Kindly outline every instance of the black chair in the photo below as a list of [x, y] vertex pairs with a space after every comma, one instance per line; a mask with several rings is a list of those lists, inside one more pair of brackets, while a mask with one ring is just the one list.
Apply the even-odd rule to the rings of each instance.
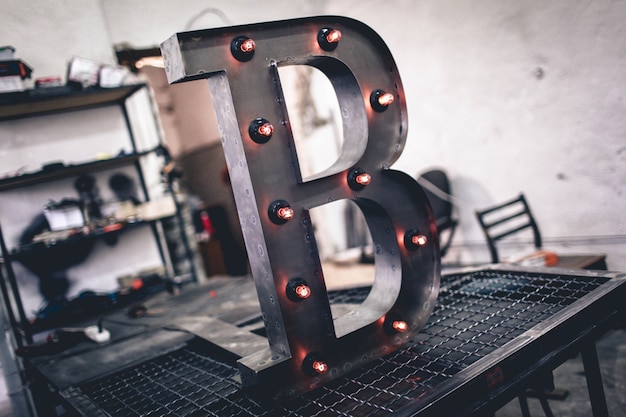
[[[422, 173], [418, 178], [418, 182], [424, 190], [431, 205], [436, 222], [440, 238], [440, 253], [441, 257], [445, 256], [451, 244], [458, 222], [452, 215], [453, 207], [450, 201], [451, 190], [447, 174], [442, 170], [438, 169], [434, 169]], [[445, 241], [442, 237], [443, 234], [447, 234]]]
[[493, 263], [498, 263], [500, 259], [497, 246], [497, 242], [505, 238], [523, 231], [525, 229], [531, 229], [534, 241], [534, 247], [539, 251], [542, 246], [542, 242], [540, 232], [528, 205], [524, 195], [520, 194], [519, 196], [512, 200], [481, 210], [477, 210], [476, 214], [479, 222], [485, 235]]
[[[486, 237], [493, 264], [501, 260], [496, 246], [499, 241], [521, 232], [529, 233], [532, 237], [534, 248], [538, 251], [542, 250], [542, 237], [524, 194], [520, 193], [515, 199], [481, 210], [476, 210], [476, 215]], [[569, 393], [561, 389], [555, 389], [552, 373], [550, 372], [540, 377], [530, 388], [518, 396], [523, 417], [530, 417], [527, 399], [528, 395], [538, 397], [546, 417], [554, 416], [548, 402], [548, 398], [564, 399]], [[599, 254], [554, 254], [554, 263], [545, 262], [543, 265], [571, 269], [580, 268], [584, 269], [607, 270], [605, 255]], [[582, 355], [589, 355], [587, 348]], [[595, 344], [591, 346], [595, 351]]]
[[[516, 198], [475, 212], [486, 238], [493, 264], [501, 261], [497, 244], [504, 239], [525, 231], [532, 236], [533, 244], [539, 259], [545, 260], [545, 266], [556, 266], [566, 268], [579, 268], [603, 270], [607, 269], [604, 255], [583, 254], [579, 255], [559, 255], [546, 251], [542, 251], [542, 239], [539, 229], [524, 195], [520, 193]], [[525, 258], [532, 258], [532, 254]]]

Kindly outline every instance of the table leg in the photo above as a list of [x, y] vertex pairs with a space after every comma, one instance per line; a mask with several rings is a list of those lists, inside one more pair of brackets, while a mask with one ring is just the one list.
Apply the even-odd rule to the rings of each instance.
[[599, 364], [595, 343], [593, 340], [584, 344], [582, 348], [581, 353], [592, 410], [593, 417], [608, 417], [609, 415]]

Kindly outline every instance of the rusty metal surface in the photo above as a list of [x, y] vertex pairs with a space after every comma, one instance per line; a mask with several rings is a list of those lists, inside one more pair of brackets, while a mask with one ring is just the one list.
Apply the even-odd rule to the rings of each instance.
[[[98, 379], [64, 391], [63, 396], [85, 416], [123, 416], [153, 415], [170, 416], [369, 416], [442, 416], [468, 415], [487, 406], [514, 388], [521, 389], [529, 377], [543, 365], [556, 365], [560, 355], [568, 358], [576, 344], [586, 337], [595, 337], [605, 331], [620, 309], [626, 290], [625, 274], [562, 271], [546, 269], [524, 270], [481, 269], [444, 276], [438, 304], [425, 328], [402, 348], [305, 395], [278, 405], [265, 405], [247, 396], [237, 378], [236, 357], [212, 348], [200, 340], [176, 351], [107, 377]], [[358, 288], [329, 293], [331, 305], [354, 305], [365, 300], [371, 288]], [[262, 321], [260, 316], [238, 322], [240, 328], [249, 328]]]
[[[239, 366], [244, 385], [261, 396], [277, 398], [293, 397], [315, 388], [397, 349], [417, 334], [428, 318], [436, 302], [440, 271], [437, 229], [425, 194], [416, 181], [406, 174], [389, 169], [403, 150], [407, 132], [407, 117], [404, 90], [394, 60], [381, 38], [365, 24], [343, 17], [317, 17], [181, 33], [173, 36], [161, 45], [169, 82], [181, 82], [206, 78], [210, 88], [246, 247], [267, 333], [269, 348], [240, 359]], [[375, 281], [369, 296], [353, 311], [336, 320], [332, 317], [309, 210], [339, 200], [351, 200], [361, 209], [375, 246]], [[334, 87], [341, 112], [343, 128], [343, 143], [340, 156], [334, 165], [314, 177], [303, 179], [277, 68], [291, 65], [309, 65], [321, 71]], [[306, 300], [296, 301], [288, 296], [290, 282], [295, 279], [305, 280], [312, 294]], [[330, 48], [317, 37], [331, 29], [341, 30], [342, 36], [338, 44]], [[293, 219], [283, 221], [277, 218], [275, 211], [277, 201], [293, 208]], [[270, 137], [259, 138], [255, 129], [267, 121], [274, 127]], [[354, 170], [370, 174], [371, 184], [364, 186], [355, 183]], [[254, 54], [247, 55], [237, 49], [247, 38], [255, 41]], [[311, 373], [308, 364], [312, 356], [327, 367], [318, 373]], [[379, 105], [376, 98], [389, 92], [395, 101], [386, 107]], [[393, 329], [392, 322], [401, 322], [401, 333]], [[413, 236], [422, 238], [419, 244], [411, 241]]]

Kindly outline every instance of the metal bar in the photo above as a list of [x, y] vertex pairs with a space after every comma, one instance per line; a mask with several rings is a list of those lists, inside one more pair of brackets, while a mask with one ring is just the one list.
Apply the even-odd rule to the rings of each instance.
[[545, 394], [546, 393], [541, 392], [538, 398], [540, 402], [542, 408], [546, 417], [554, 417], [554, 416], [549, 405], [548, 400]]
[[[24, 336], [21, 335], [15, 326], [14, 331], [17, 345], [21, 347], [23, 343], [22, 336], [26, 339], [27, 344], [32, 344], [33, 342], [32, 335], [30, 329], [29, 323], [26, 316], [21, 298], [14, 271], [11, 264], [11, 257], [2, 233], [2, 230], [0, 226], [0, 248], [3, 258], [7, 274], [13, 297], [24, 332]], [[7, 311], [13, 323], [15, 319], [11, 303], [5, 298], [7, 305]]]
[[484, 209], [485, 210], [480, 210], [480, 213], [485, 214], [487, 214], [505, 207], [513, 205], [519, 202], [523, 202], [523, 200], [520, 196], [510, 201], [500, 204], [499, 205]]
[[593, 340], [584, 344], [581, 350], [581, 354], [583, 362], [592, 411], [594, 417], [607, 417], [609, 416], [599, 363], [595, 343]]
[[[119, 103], [128, 134], [133, 153], [136, 154], [139, 152], [136, 144], [135, 133], [132, 126], [126, 101], [124, 101]], [[155, 222], [149, 222], [152, 233], [157, 244], [157, 248], [163, 265], [167, 267], [169, 265], [167, 257], [167, 250], [161, 234]], [[135, 170], [139, 179], [140, 188], [143, 194], [143, 201], [150, 201], [150, 195], [147, 186], [141, 160], [137, 159], [134, 163]]]
[[521, 412], [523, 417], [531, 417], [531, 416], [528, 403], [528, 397], [523, 393], [521, 393], [518, 398], [520, 405]]
[[499, 240], [507, 236], [511, 235], [520, 231], [524, 229], [533, 226], [529, 223], [525, 224], [497, 235], [492, 237], [493, 240]]
[[[4, 256], [0, 264], [0, 291], [1, 289], [6, 312], [9, 320], [10, 325], [14, 335], [18, 347], [22, 347], [22, 342], [21, 340], [22, 336], [18, 329], [18, 325], [12, 306], [8, 292], [8, 289], [6, 284], [4, 275], [2, 272], [2, 266], [8, 268], [7, 262], [11, 262]], [[0, 229], [0, 236], [1, 234], [1, 227]], [[0, 239], [2, 239], [1, 235]]]
[[521, 216], [526, 215], [528, 214], [526, 210], [522, 210], [522, 211], [517, 212], [498, 219], [489, 223], [485, 223], [486, 227], [490, 228], [494, 227]]
[[[191, 276], [193, 282], [197, 282], [197, 273], [196, 269], [193, 255], [185, 227], [185, 221], [183, 217], [182, 211], [183, 207], [176, 197], [176, 195], [171, 181], [168, 181], [168, 190], [175, 203], [176, 209], [175, 217], [179, 231], [180, 238], [183, 244], [186, 259], [189, 264], [189, 269]], [[174, 270], [173, 265], [172, 268]]]

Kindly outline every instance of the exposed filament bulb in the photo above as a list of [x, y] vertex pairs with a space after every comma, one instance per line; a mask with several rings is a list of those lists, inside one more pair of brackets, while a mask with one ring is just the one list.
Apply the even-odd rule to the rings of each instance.
[[406, 321], [400, 320], [396, 320], [392, 322], [392, 328], [396, 331], [400, 333], [405, 332], [407, 329], [408, 331], [408, 325]]
[[383, 112], [394, 102], [395, 98], [393, 94], [384, 91], [379, 89], [371, 93], [370, 99], [370, 103], [373, 109], [378, 112]]
[[244, 53], [249, 53], [254, 51], [256, 46], [255, 41], [252, 39], [248, 38], [242, 41], [239, 49]]
[[311, 294], [311, 289], [307, 285], [303, 284], [297, 286], [294, 290], [295, 295], [300, 299], [304, 299], [308, 298]]
[[316, 352], [312, 352], [307, 354], [302, 363], [302, 369], [304, 373], [312, 377], [314, 377], [325, 373], [329, 370], [329, 366], [324, 357], [320, 354]]
[[273, 133], [274, 129], [272, 124], [268, 122], [266, 122], [259, 126], [257, 130], [260, 135], [267, 137], [271, 137]]
[[394, 99], [394, 98], [393, 94], [389, 93], [384, 93], [378, 97], [378, 103], [382, 106], [386, 107], [393, 103]]
[[270, 219], [274, 224], [281, 225], [286, 223], [290, 220], [295, 216], [295, 212], [288, 202], [284, 200], [276, 200], [272, 202], [268, 208], [268, 215]]
[[257, 143], [262, 144], [267, 143], [271, 138], [274, 132], [274, 128], [272, 124], [266, 118], [259, 117], [252, 120], [248, 128], [248, 132], [253, 141]]
[[427, 242], [427, 237], [421, 234], [417, 234], [411, 238], [411, 240], [414, 244], [420, 246], [424, 246]]
[[326, 362], [317, 360], [318, 361], [313, 361], [313, 362], [311, 366], [314, 371], [319, 374], [323, 374], [327, 372], [328, 370], [328, 365]]
[[409, 330], [409, 325], [398, 313], [392, 312], [387, 315], [384, 324], [383, 329], [389, 336], [393, 336], [399, 333], [403, 333]]
[[364, 186], [369, 185], [371, 182], [371, 176], [367, 173], [362, 173], [358, 175], [357, 175], [355, 179], [356, 183], [357, 183]]
[[230, 47], [232, 55], [240, 62], [246, 62], [251, 60], [254, 54], [255, 49], [256, 45], [254, 40], [248, 37], [244, 36], [239, 36], [232, 40]]
[[282, 219], [286, 221], [292, 219], [294, 216], [294, 210], [290, 207], [282, 207], [277, 210], [277, 216], [281, 219]]
[[341, 32], [340, 31], [335, 29], [331, 29], [326, 35], [326, 40], [330, 43], [336, 43], [340, 41], [342, 36]]
[[299, 277], [296, 277], [289, 280], [286, 289], [286, 294], [288, 298], [292, 301], [296, 302], [300, 302], [310, 297], [312, 293], [312, 291], [307, 282], [303, 279]]
[[404, 238], [404, 243], [405, 247], [409, 250], [414, 251], [424, 246], [429, 242], [427, 236], [414, 229], [411, 229], [405, 233]]
[[323, 28], [318, 32], [317, 39], [319, 46], [324, 50], [329, 52], [336, 49], [342, 36], [341, 32], [338, 29], [328, 28]]
[[359, 167], [356, 167], [348, 171], [347, 177], [347, 181], [350, 188], [355, 191], [359, 191], [364, 189], [368, 185], [371, 183], [372, 179], [371, 175]]

